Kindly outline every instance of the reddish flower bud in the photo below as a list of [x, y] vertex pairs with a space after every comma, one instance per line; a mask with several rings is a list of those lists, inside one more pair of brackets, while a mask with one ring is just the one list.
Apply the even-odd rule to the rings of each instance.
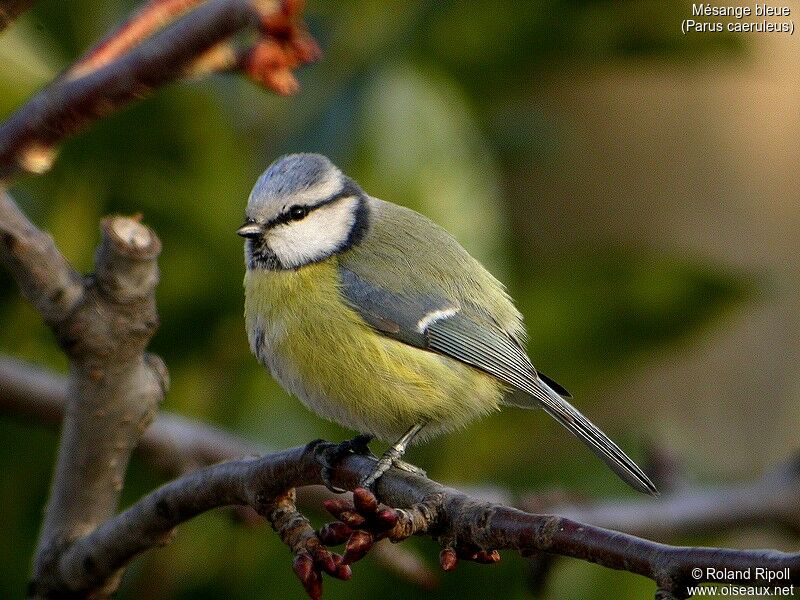
[[384, 509], [377, 513], [375, 517], [376, 527], [379, 531], [385, 531], [393, 528], [398, 523], [398, 512], [392, 509]]
[[353, 500], [356, 511], [363, 515], [376, 512], [378, 505], [377, 499], [373, 493], [367, 489], [360, 486], [353, 491]]
[[357, 528], [363, 526], [366, 522], [366, 518], [363, 516], [353, 511], [347, 510], [341, 512], [338, 517], [341, 521], [353, 528]]
[[364, 531], [354, 531], [346, 545], [343, 560], [343, 564], [351, 564], [361, 559], [366, 555], [373, 545], [374, 539], [371, 533]]
[[319, 546], [313, 550], [313, 557], [315, 566], [325, 572], [332, 575], [336, 574], [337, 565], [331, 553], [324, 546]]
[[338, 499], [329, 499], [324, 501], [323, 504], [324, 508], [332, 515], [338, 519], [340, 514], [344, 511], [353, 511], [353, 504], [347, 500], [336, 498]]
[[352, 576], [352, 571], [351, 567], [347, 564], [340, 564], [337, 569], [336, 573], [334, 576], [339, 579], [344, 580], [349, 580]]
[[443, 549], [440, 553], [439, 559], [441, 568], [446, 572], [454, 571], [458, 564], [458, 557], [456, 552], [451, 546]]
[[353, 530], [346, 524], [341, 522], [334, 522], [324, 525], [319, 531], [318, 536], [322, 543], [329, 546], [334, 546], [344, 543], [351, 535]]
[[293, 569], [300, 580], [309, 597], [313, 600], [321, 600], [322, 596], [322, 579], [319, 573], [314, 570], [314, 565], [313, 560], [309, 554], [305, 553], [300, 553], [295, 559], [293, 565]]

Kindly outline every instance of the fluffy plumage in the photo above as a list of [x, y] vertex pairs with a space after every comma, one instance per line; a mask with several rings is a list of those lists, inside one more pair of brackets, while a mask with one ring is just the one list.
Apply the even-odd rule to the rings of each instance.
[[394, 441], [415, 424], [425, 424], [417, 440], [455, 429], [508, 403], [527, 408], [541, 407], [579, 438], [626, 481], [639, 490], [654, 494], [655, 488], [643, 472], [612, 441], [565, 400], [566, 390], [536, 372], [523, 348], [525, 335], [521, 316], [501, 284], [440, 227], [414, 211], [370, 197], [325, 158], [318, 155], [292, 155], [276, 161], [257, 182], [247, 206], [247, 224], [239, 232], [248, 238], [245, 310], [249, 340], [254, 353], [284, 387], [320, 415], [386, 441]]

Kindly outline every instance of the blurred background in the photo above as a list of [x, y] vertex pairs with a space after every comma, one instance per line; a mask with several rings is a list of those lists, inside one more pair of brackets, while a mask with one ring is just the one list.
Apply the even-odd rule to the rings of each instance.
[[[601, 0], [348, 2], [308, 0], [307, 22], [325, 52], [322, 61], [299, 72], [303, 90], [293, 98], [276, 98], [237, 76], [172, 85], [66, 143], [52, 173], [23, 181], [12, 191], [22, 207], [80, 269], [90, 271], [100, 218], [108, 212], [141, 213], [164, 241], [158, 296], [162, 325], [151, 347], [168, 363], [173, 382], [164, 409], [213, 423], [274, 449], [303, 444], [314, 438], [344, 439], [353, 433], [323, 421], [279, 389], [248, 352], [242, 314], [243, 243], [235, 234], [250, 188], [261, 171], [282, 152], [317, 151], [328, 155], [373, 195], [415, 208], [442, 224], [506, 283], [526, 317], [534, 363], [573, 392], [576, 404], [638, 460], [649, 444], [680, 455], [692, 479], [701, 483], [752, 479], [800, 447], [800, 377], [800, 203], [800, 56], [797, 39], [781, 34], [680, 34], [680, 23], [692, 9], [685, 1]], [[562, 489], [603, 500], [633, 495], [598, 460], [544, 414], [510, 410], [410, 452], [410, 459], [440, 481], [463, 487], [494, 486], [515, 494]], [[219, 511], [182, 526], [175, 544], [140, 557], [128, 572], [119, 598], [305, 598], [290, 568], [289, 553], [267, 527], [244, 528]], [[133, 9], [134, 1], [42, 2], [0, 37], [0, 117], [5, 117]], [[22, 597], [55, 455], [56, 434], [35, 424], [0, 418], [0, 597]], [[425, 595], [432, 598], [644, 598], [655, 591], [651, 581], [572, 560], [560, 560], [540, 595], [529, 590], [525, 560], [510, 553], [495, 567], [465, 564]], [[37, 313], [22, 301], [7, 273], [0, 272], [0, 351], [64, 371], [65, 361]], [[409, 598], [422, 592], [367, 557], [350, 582], [326, 581], [326, 598]], [[672, 542], [795, 549], [798, 540], [760, 529], [701, 539], [677, 536]], [[161, 482], [159, 476], [135, 459], [125, 489], [126, 504]], [[434, 569], [439, 548], [428, 539], [408, 541]]]

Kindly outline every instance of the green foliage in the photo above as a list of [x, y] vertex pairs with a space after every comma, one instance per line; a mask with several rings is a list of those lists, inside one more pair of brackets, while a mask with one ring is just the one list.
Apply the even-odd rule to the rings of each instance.
[[[414, 207], [443, 224], [509, 284], [528, 322], [531, 355], [544, 370], [578, 393], [603, 378], [625, 376], [644, 358], [679, 348], [749, 294], [753, 283], [718, 266], [631, 248], [602, 247], [543, 259], [534, 268], [527, 257], [514, 255], [506, 232], [517, 215], [505, 192], [514, 173], [505, 166], [551, 155], [545, 140], [562, 134], [547, 114], [508, 110], [498, 123], [498, 106], [511, 106], [535, 89], [535, 81], [566, 64], [595, 68], [632, 58], [692, 60], [709, 52], [738, 52], [729, 37], [686, 44], [671, 22], [686, 9], [683, 2], [540, 1], [536, 2], [309, 2], [309, 20], [327, 58], [301, 73], [304, 89], [296, 98], [278, 99], [236, 78], [174, 85], [104, 121], [65, 144], [52, 173], [22, 182], [13, 193], [36, 222], [50, 231], [69, 259], [83, 271], [91, 269], [99, 217], [110, 212], [142, 213], [164, 242], [158, 298], [162, 324], [152, 346], [168, 363], [173, 381], [166, 408], [222, 425], [274, 448], [297, 445], [317, 437], [342, 438], [352, 433], [318, 419], [277, 387], [248, 353], [242, 314], [242, 242], [235, 235], [252, 181], [279, 153], [298, 150], [326, 152], [375, 195]], [[178, 542], [136, 561], [120, 598], [304, 598], [290, 571], [288, 553], [269, 531], [239, 527], [223, 511], [206, 515], [181, 528]], [[439, 480], [525, 489], [556, 483], [600, 495], [625, 491], [571, 439], [540, 414], [507, 411], [412, 452], [411, 457]], [[128, 11], [133, 2], [42, 3], [0, 38], [0, 116], [5, 116]], [[55, 451], [56, 436], [31, 424], [0, 422], [0, 525], [8, 542], [0, 547], [0, 597], [21, 597]], [[64, 370], [65, 362], [36, 313], [22, 302], [7, 275], [0, 271], [0, 350]], [[430, 598], [527, 598], [523, 559], [508, 555], [498, 567], [463, 565]], [[641, 579], [566, 561], [557, 571], [547, 598], [581, 598], [641, 597], [653, 586]], [[368, 560], [356, 567], [354, 581], [327, 583], [327, 598], [364, 597], [409, 598], [420, 591]], [[134, 463], [126, 491], [127, 503], [159, 482], [143, 464]], [[437, 550], [430, 542], [413, 541], [433, 566]], [[620, 437], [634, 447], [642, 441], [634, 431]]]
[[542, 272], [533, 273], [526, 277], [520, 304], [531, 332], [529, 351], [545, 371], [548, 361], [573, 376], [573, 386], [581, 387], [594, 379], [610, 372], [628, 370], [632, 362], [660, 347], [676, 345], [714, 323], [733, 306], [751, 296], [755, 283], [736, 273], [672, 256], [664, 256], [641, 250], [614, 248], [591, 253], [578, 253], [565, 257]]

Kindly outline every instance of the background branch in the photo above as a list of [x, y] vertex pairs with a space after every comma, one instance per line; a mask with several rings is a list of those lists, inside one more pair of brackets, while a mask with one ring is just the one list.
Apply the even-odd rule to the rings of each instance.
[[[194, 73], [201, 72], [195, 63], [213, 47], [249, 25], [268, 33], [275, 32], [282, 37], [271, 44], [272, 52], [257, 51], [263, 44], [256, 44], [243, 70], [268, 85], [273, 74], [283, 82], [293, 68], [318, 56], [316, 44], [295, 23], [299, 3], [287, 3], [288, 8], [276, 0], [209, 0], [158, 32], [146, 37], [160, 21], [153, 17], [153, 10], [143, 10], [82, 60], [38, 94], [0, 126], [0, 182], [21, 171], [41, 173], [49, 169], [55, 157], [55, 147], [63, 139], [83, 129], [90, 123], [148, 94], [155, 88], [180, 78], [194, 65]], [[128, 35], [136, 22], [148, 24], [135, 35]], [[282, 93], [295, 91], [284, 86], [271, 87]], [[164, 5], [164, 1], [155, 1], [150, 6]]]
[[[140, 438], [137, 450], [147, 462], [165, 476], [175, 476], [196, 468], [236, 458], [259, 455], [266, 452], [265, 448], [219, 429], [182, 416], [162, 411]], [[6, 416], [55, 427], [59, 426], [63, 417], [68, 394], [68, 381], [66, 377], [7, 356], [0, 356], [0, 412]]]
[[618, 530], [649, 538], [665, 540], [689, 534], [716, 534], [748, 527], [771, 525], [784, 528], [796, 536], [800, 531], [800, 455], [796, 455], [754, 481], [721, 486], [684, 485], [663, 496], [657, 504], [640, 500], [621, 500], [611, 503], [594, 504], [558, 499], [550, 499], [536, 494], [521, 498], [515, 504], [524, 510], [535, 512], [546, 510], [577, 520], [589, 522], [610, 529]]

